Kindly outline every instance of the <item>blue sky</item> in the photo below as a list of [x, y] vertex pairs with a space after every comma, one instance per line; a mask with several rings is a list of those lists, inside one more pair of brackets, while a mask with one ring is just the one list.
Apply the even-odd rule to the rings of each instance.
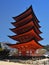
[[13, 43], [17, 42], [13, 40], [9, 38], [8, 39], [8, 35], [14, 35], [14, 33], [13, 32], [9, 30], [9, 28], [13, 28], [14, 26], [10, 23], [12, 22], [16, 22], [11, 18], [18, 15], [23, 12], [31, 5], [32, 5], [34, 12], [39, 20], [40, 20], [40, 23], [39, 23], [41, 26], [40, 30], [43, 32], [41, 35], [44, 39], [45, 40], [40, 41], [40, 44], [47, 45], [45, 44], [49, 44], [49, 0], [0, 0], [0, 42], [8, 42]]

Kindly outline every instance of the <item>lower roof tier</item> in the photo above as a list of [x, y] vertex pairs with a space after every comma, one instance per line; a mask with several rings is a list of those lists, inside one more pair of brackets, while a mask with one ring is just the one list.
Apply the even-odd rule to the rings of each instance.
[[14, 40], [21, 42], [19, 43], [27, 42], [34, 38], [38, 41], [42, 40], [42, 38], [37, 34], [36, 33], [34, 30], [35, 29], [31, 29], [31, 30], [23, 34], [11, 36], [7, 36]]
[[24, 43], [11, 44], [6, 44], [13, 48], [19, 49], [20, 50], [24, 50], [22, 51], [27, 50], [32, 50], [30, 49], [35, 50], [36, 50], [40, 48], [41, 48], [45, 47], [43, 46], [34, 40], [31, 40], [31, 41]]
[[30, 22], [30, 20], [34, 21], [37, 28], [41, 27], [34, 19], [32, 16], [32, 14], [29, 15], [25, 18], [18, 22], [11, 22], [13, 25], [17, 27], [17, 28], [22, 26], [29, 22]]
[[30, 30], [34, 27], [36, 32], [37, 32], [37, 34], [43, 33], [40, 31], [40, 30], [35, 27], [37, 26], [35, 26], [33, 21], [31, 20], [30, 22], [23, 26], [17, 28], [9, 29], [11, 30], [15, 33], [17, 34], [21, 34], [26, 32]]

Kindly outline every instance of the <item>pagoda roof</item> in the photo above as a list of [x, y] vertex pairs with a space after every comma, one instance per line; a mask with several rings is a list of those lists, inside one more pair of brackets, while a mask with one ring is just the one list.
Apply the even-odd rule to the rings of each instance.
[[32, 6], [30, 6], [27, 10], [20, 14], [20, 15], [13, 17], [14, 20], [19, 21], [26, 17], [27, 16], [28, 16], [31, 12], [35, 20], [39, 22], [39, 21], [35, 15], [34, 11], [33, 10]]
[[13, 48], [19, 48], [23, 47], [24, 50], [24, 47], [28, 49], [29, 47], [35, 50], [36, 49], [42, 48], [45, 47], [40, 44], [35, 40], [35, 39], [25, 43], [11, 44], [6, 44]]
[[32, 29], [33, 27], [33, 25], [38, 34], [42, 33], [39, 29], [35, 28], [37, 27], [35, 26], [33, 21], [30, 21], [30, 22], [23, 26], [17, 28], [9, 29], [11, 30], [17, 34], [21, 34], [26, 32]]
[[38, 41], [42, 40], [42, 39], [33, 29], [23, 34], [11, 36], [8, 36], [14, 40], [18, 41], [24, 43], [22, 42], [27, 42], [27, 41], [32, 39], [33, 37]]
[[29, 15], [20, 21], [19, 22], [15, 21], [17, 22], [10, 22], [16, 27], [20, 27], [24, 25], [32, 20], [35, 24], [37, 28], [38, 28], [42, 27], [37, 23], [39, 22], [34, 21], [34, 19], [31, 13], [30, 15]]

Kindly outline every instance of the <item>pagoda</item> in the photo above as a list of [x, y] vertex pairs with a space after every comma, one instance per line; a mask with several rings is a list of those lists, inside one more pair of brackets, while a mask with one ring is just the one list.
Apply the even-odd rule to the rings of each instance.
[[15, 26], [15, 28], [9, 29], [17, 35], [9, 36], [7, 36], [14, 40], [18, 41], [18, 43], [14, 44], [8, 44], [10, 47], [18, 49], [18, 54], [17, 52], [16, 56], [34, 56], [32, 55], [36, 53], [34, 52], [38, 49], [43, 48], [43, 46], [37, 42], [43, 39], [43, 37], [42, 39], [40, 35], [42, 32], [38, 29], [42, 26], [39, 25], [39, 21], [35, 15], [34, 11], [33, 10], [31, 5], [26, 11], [17, 16], [16, 16], [12, 18], [16, 21], [15, 22], [11, 22], [11, 24]]

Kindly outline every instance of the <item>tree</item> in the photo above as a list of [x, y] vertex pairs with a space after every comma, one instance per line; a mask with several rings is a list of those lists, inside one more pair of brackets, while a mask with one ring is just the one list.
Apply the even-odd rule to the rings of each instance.
[[1, 41], [0, 43], [0, 51], [2, 51], [3, 50], [1, 46]]
[[1, 51], [0, 52], [0, 59], [4, 59], [8, 57], [9, 53], [9, 50], [3, 50]]

